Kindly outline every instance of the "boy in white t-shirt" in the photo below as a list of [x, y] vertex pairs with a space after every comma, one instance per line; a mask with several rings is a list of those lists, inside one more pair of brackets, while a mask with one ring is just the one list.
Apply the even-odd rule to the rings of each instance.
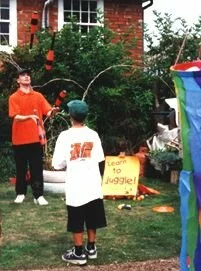
[[[102, 186], [101, 188], [102, 179], [99, 167], [101, 163], [104, 163], [104, 155], [100, 138], [96, 132], [83, 124], [88, 112], [88, 106], [84, 101], [78, 100], [73, 100], [67, 104], [67, 106], [71, 119], [72, 127], [65, 131], [61, 132], [57, 140], [52, 160], [52, 164], [55, 169], [61, 169], [66, 167], [66, 187], [65, 191], [68, 216], [67, 230], [73, 233], [73, 237], [74, 247], [62, 255], [62, 259], [67, 262], [79, 265], [87, 264], [87, 258], [92, 259], [97, 259], [97, 250], [95, 245], [96, 237], [96, 228], [106, 227], [106, 221], [103, 201]], [[86, 226], [88, 239], [87, 244], [84, 248], [83, 241], [84, 226]]]

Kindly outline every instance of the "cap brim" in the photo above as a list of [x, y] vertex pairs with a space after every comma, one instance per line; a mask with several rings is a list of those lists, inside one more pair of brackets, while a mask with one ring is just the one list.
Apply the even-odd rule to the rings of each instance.
[[28, 69], [22, 69], [18, 70], [17, 75], [18, 73], [18, 76], [24, 73], [26, 73], [31, 74], [31, 70], [27, 68]]

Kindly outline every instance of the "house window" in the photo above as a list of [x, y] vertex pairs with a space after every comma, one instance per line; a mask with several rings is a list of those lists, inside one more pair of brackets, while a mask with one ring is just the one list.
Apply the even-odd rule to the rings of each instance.
[[99, 25], [99, 26], [102, 25], [99, 19], [98, 20], [98, 15], [103, 12], [103, 0], [59, 0], [59, 14], [58, 25], [59, 31], [65, 23], [70, 23], [71, 19], [71, 18], [75, 18], [78, 23], [79, 27], [79, 31], [84, 34], [85, 33], [89, 32], [91, 27]]
[[17, 44], [17, 21], [16, 4], [16, 0], [0, 0], [0, 50], [4, 50], [7, 51], [9, 50], [11, 46], [16, 46]]

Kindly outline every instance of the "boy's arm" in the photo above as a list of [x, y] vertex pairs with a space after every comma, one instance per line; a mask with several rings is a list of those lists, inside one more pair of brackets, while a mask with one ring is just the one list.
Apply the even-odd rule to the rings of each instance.
[[60, 134], [56, 142], [56, 143], [53, 155], [52, 162], [52, 166], [56, 169], [62, 169], [66, 168], [66, 158], [65, 149], [64, 147], [62, 135]]

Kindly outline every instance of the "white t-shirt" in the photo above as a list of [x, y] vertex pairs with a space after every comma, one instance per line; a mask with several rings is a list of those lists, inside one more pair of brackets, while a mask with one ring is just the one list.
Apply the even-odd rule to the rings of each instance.
[[98, 135], [95, 131], [85, 126], [78, 128], [71, 128], [65, 131], [61, 132], [57, 140], [53, 156], [52, 162], [52, 166], [56, 169], [61, 169], [67, 166], [66, 173], [66, 189], [65, 187], [66, 195], [66, 204], [74, 207], [83, 205], [91, 201], [99, 198], [103, 198], [102, 189], [102, 180], [101, 175], [99, 169], [99, 163], [105, 159], [100, 139]]

